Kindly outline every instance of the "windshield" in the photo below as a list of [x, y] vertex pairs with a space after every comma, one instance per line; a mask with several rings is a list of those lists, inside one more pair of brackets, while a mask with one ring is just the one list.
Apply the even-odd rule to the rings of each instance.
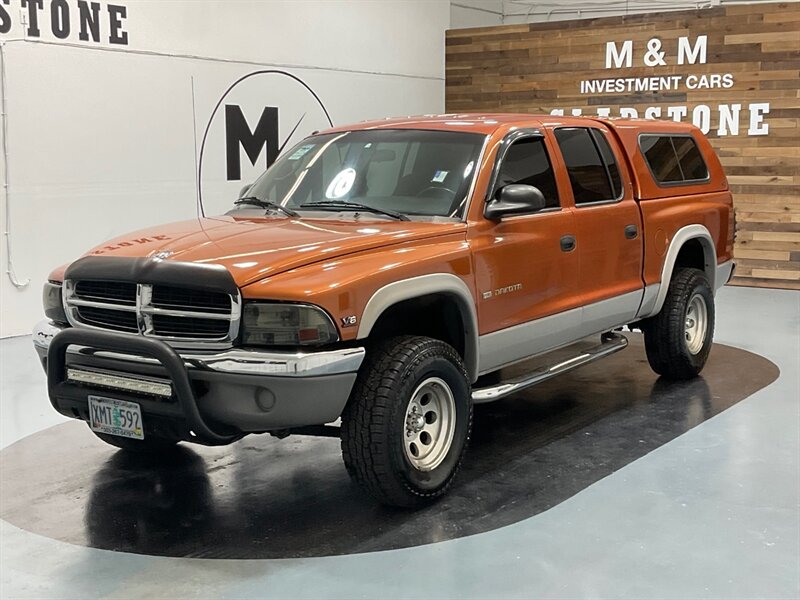
[[[246, 192], [245, 196], [278, 204], [299, 212], [330, 209], [355, 210], [355, 204], [405, 215], [461, 218], [468, 190], [475, 172], [484, 135], [470, 133], [424, 130], [362, 130], [321, 135], [308, 138], [281, 156]], [[329, 207], [319, 203], [331, 203]]]

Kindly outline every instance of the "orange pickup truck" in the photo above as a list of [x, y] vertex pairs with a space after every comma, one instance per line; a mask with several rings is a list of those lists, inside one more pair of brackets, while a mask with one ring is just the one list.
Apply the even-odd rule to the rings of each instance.
[[[46, 319], [35, 328], [33, 342], [46, 369], [51, 403], [61, 414], [86, 421], [101, 440], [128, 451], [165, 452], [180, 440], [210, 445], [229, 444], [250, 433], [338, 435], [349, 474], [384, 504], [415, 507], [443, 496], [457, 472], [471, 434], [473, 404], [496, 400], [626, 347], [622, 326], [643, 330], [649, 365], [665, 378], [685, 379], [699, 374], [711, 349], [714, 321], [714, 292], [732, 276], [733, 202], [720, 162], [705, 137], [693, 126], [670, 122], [501, 114], [454, 114], [369, 122], [314, 134], [283, 154], [258, 180], [244, 189], [228, 213], [138, 231], [107, 242], [51, 275], [43, 293]], [[506, 379], [503, 368], [538, 356], [540, 367]]]

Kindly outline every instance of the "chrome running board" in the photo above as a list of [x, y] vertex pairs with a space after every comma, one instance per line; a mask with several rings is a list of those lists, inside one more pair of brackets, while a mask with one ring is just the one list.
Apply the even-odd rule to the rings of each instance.
[[486, 403], [498, 400], [559, 375], [624, 349], [628, 344], [628, 340], [623, 336], [616, 333], [606, 333], [601, 336], [601, 344], [583, 350], [578, 354], [566, 360], [560, 360], [556, 363], [540, 367], [532, 371], [493, 385], [472, 389], [472, 399], [475, 404]]

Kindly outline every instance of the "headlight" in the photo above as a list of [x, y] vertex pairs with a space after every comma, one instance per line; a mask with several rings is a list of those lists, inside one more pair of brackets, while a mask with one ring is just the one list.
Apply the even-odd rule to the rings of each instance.
[[243, 330], [243, 345], [276, 346], [321, 345], [338, 341], [339, 337], [335, 326], [328, 314], [320, 308], [308, 305], [250, 302], [244, 305]]
[[44, 284], [43, 291], [43, 305], [45, 314], [48, 318], [57, 323], [67, 324], [68, 322], [63, 306], [62, 299], [62, 284], [59, 282], [51, 282], [49, 281]]

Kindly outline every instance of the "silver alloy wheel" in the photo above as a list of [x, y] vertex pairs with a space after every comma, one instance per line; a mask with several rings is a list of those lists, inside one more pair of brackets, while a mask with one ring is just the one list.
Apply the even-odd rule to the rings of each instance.
[[409, 400], [403, 424], [403, 445], [406, 456], [413, 467], [420, 471], [431, 471], [441, 464], [450, 450], [454, 436], [456, 413], [454, 396], [448, 384], [439, 377], [429, 377], [419, 384]]
[[685, 321], [685, 338], [688, 351], [693, 355], [698, 354], [703, 347], [706, 336], [708, 320], [706, 302], [702, 295], [698, 294], [694, 294], [690, 300], [687, 309]]

